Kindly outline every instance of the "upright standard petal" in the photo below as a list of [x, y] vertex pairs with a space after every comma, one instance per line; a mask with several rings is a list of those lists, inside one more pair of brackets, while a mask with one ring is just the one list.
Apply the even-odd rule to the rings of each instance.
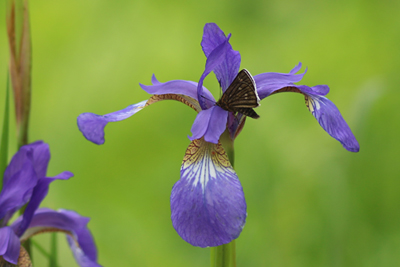
[[104, 115], [99, 115], [92, 113], [83, 113], [79, 115], [77, 119], [78, 127], [86, 139], [96, 144], [102, 144], [105, 142], [104, 135], [104, 127], [110, 122], [114, 122], [124, 120], [130, 117], [145, 107], [147, 100], [145, 100], [139, 103], [131, 105], [121, 110], [111, 113]]
[[[220, 64], [215, 67], [214, 72], [221, 86], [223, 92], [227, 89], [234, 79], [239, 71], [241, 61], [241, 57], [239, 52], [232, 49], [232, 47], [228, 42], [227, 49], [224, 60]], [[206, 57], [209, 57], [213, 50], [223, 43], [227, 38], [222, 30], [214, 23], [207, 23], [204, 28], [203, 38], [201, 44]]]
[[41, 178], [46, 176], [48, 166], [50, 159], [50, 151], [49, 146], [48, 144], [43, 142], [44, 141], [37, 141], [35, 142], [27, 145], [23, 147], [25, 147], [32, 150], [32, 159], [34, 168], [38, 177]]
[[[97, 250], [92, 236], [86, 224], [89, 222], [89, 218], [81, 216], [75, 212], [64, 210], [55, 211], [47, 208], [41, 208], [36, 211], [27, 230], [20, 239], [23, 241], [40, 232], [67, 232], [67, 236], [70, 247], [74, 255], [76, 260], [80, 266], [89, 267], [97, 267], [102, 266], [97, 263]], [[15, 230], [19, 228], [23, 217], [20, 217], [10, 226]]]
[[173, 186], [171, 197], [171, 217], [174, 228], [183, 239], [194, 246], [205, 247], [217, 246], [228, 243], [239, 236], [245, 224], [246, 216], [246, 204], [242, 187], [238, 178], [230, 163], [226, 153], [220, 143], [216, 144], [209, 143], [200, 138], [192, 141], [187, 150], [181, 168], [181, 179]]
[[228, 111], [224, 110], [218, 106], [214, 106], [214, 107], [201, 111], [197, 116], [192, 126], [192, 137], [189, 137], [190, 140], [201, 139], [199, 138], [204, 137], [205, 141], [213, 143], [217, 145], [221, 134], [225, 131], [227, 123]]
[[[3, 224], [6, 224], [9, 218], [17, 210], [29, 201], [33, 189], [36, 185], [38, 181], [32, 162], [28, 157], [25, 157], [24, 163], [21, 166], [19, 161], [18, 163], [20, 170], [14, 173], [13, 176], [6, 180], [1, 191], [0, 196], [0, 219], [3, 219]], [[9, 166], [13, 168], [12, 164], [16, 161], [12, 161]]]
[[59, 179], [62, 180], [66, 180], [72, 177], [74, 175], [70, 172], [66, 171], [52, 178], [45, 177], [40, 179], [37, 184], [34, 188], [29, 202], [24, 212], [22, 221], [19, 228], [14, 231], [19, 237], [23, 234], [28, 227], [32, 219], [34, 213], [37, 209], [47, 194], [49, 189], [49, 184], [55, 180]]
[[307, 106], [310, 111], [317, 120], [323, 129], [330, 135], [341, 143], [346, 150], [353, 152], [358, 152], [360, 147], [356, 139], [348, 125], [335, 105], [330, 100], [325, 97], [317, 95], [305, 95], [306, 103]]
[[228, 36], [223, 43], [222, 43], [215, 48], [210, 54], [207, 58], [206, 63], [205, 69], [203, 73], [200, 78], [197, 88], [197, 93], [198, 97], [197, 97], [201, 107], [203, 110], [207, 109], [203, 92], [203, 84], [205, 77], [217, 68], [225, 59], [226, 53], [228, 52], [229, 48], [229, 40], [230, 36]]
[[7, 183], [7, 182], [14, 174], [18, 172], [22, 169], [24, 164], [28, 161], [32, 162], [32, 165], [36, 173], [37, 177], [44, 177], [46, 174], [48, 165], [50, 158], [50, 153], [48, 144], [47, 144], [42, 141], [38, 141], [21, 147], [18, 151], [13, 157], [6, 169], [4, 173], [3, 183]]

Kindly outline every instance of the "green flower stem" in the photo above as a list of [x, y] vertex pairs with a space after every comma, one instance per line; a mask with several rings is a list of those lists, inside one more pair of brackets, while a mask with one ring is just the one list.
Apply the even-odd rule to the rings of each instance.
[[[236, 267], [236, 252], [235, 239], [233, 241], [227, 244], [216, 247], [211, 247], [211, 267]], [[233, 141], [230, 136], [229, 132], [226, 130], [221, 136], [220, 141], [226, 152], [233, 168], [234, 165], [234, 146]]]
[[236, 267], [236, 255], [235, 244], [235, 240], [233, 240], [233, 241], [227, 244], [216, 247], [212, 247], [211, 250], [211, 267]]

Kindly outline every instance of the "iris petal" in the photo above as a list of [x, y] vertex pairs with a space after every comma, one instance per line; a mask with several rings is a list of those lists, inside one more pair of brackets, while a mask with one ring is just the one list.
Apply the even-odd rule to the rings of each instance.
[[[64, 210], [55, 211], [47, 208], [41, 208], [36, 211], [28, 228], [20, 239], [23, 241], [40, 232], [57, 231], [68, 232], [68, 241], [73, 252], [76, 260], [80, 266], [95, 267], [102, 266], [97, 263], [97, 250], [92, 236], [87, 227], [87, 223], [89, 222], [89, 218], [81, 216], [75, 212]], [[19, 228], [22, 220], [21, 216], [10, 226], [15, 230]]]
[[246, 211], [246, 205], [242, 187], [235, 172], [232, 167], [226, 154], [220, 143], [216, 145], [205, 141], [202, 139], [198, 139], [192, 141], [187, 150], [181, 168], [181, 179], [173, 186], [171, 197], [171, 217], [174, 228], [183, 239], [192, 245], [202, 247], [217, 246], [228, 243], [239, 236], [244, 226], [247, 214]]
[[204, 136], [205, 141], [217, 144], [219, 140], [221, 134], [225, 131], [227, 122], [228, 115], [228, 111], [224, 110], [218, 106], [215, 106], [209, 109], [201, 111], [197, 116], [192, 126], [192, 137], [188, 138], [193, 141], [193, 140], [198, 139]]
[[[104, 130], [105, 126], [110, 122], [120, 121], [128, 118], [149, 105], [162, 100], [175, 100], [183, 103], [192, 108], [198, 112], [202, 110], [197, 100], [197, 83], [188, 81], [177, 80], [164, 83], [160, 83], [153, 74], [152, 81], [153, 85], [148, 86], [144, 85], [140, 85], [144, 90], [150, 93], [155, 93], [152, 97], [139, 103], [128, 106], [128, 107], [118, 111], [104, 115], [99, 115], [92, 113], [83, 113], [79, 115], [77, 119], [78, 127], [86, 139], [96, 144], [102, 144], [105, 142], [104, 135], [105, 135]], [[205, 98], [203, 98], [206, 107], [212, 107], [215, 103], [214, 99], [210, 92], [205, 88], [203, 86]]]
[[329, 93], [330, 88], [326, 85], [318, 85], [311, 87], [304, 85], [297, 85], [293, 86], [295, 87], [301, 91], [302, 93], [316, 95], [324, 96]]
[[147, 100], [145, 100], [139, 103], [131, 105], [121, 110], [111, 113], [104, 115], [99, 115], [92, 113], [83, 113], [79, 115], [77, 121], [79, 129], [85, 137], [87, 139], [92, 142], [96, 144], [102, 144], [105, 142], [104, 137], [104, 127], [110, 122], [114, 122], [123, 120], [128, 118], [136, 113], [145, 107]]
[[53, 178], [49, 178], [45, 177], [40, 179], [37, 184], [34, 188], [31, 198], [24, 212], [22, 221], [19, 228], [15, 232], [18, 236], [22, 235], [28, 227], [32, 219], [34, 212], [36, 211], [40, 204], [47, 194], [49, 189], [49, 184], [55, 180], [59, 179], [66, 180], [72, 177], [74, 175], [70, 172], [66, 171], [58, 175]]
[[213, 113], [210, 119], [207, 130], [204, 136], [205, 141], [217, 144], [221, 135], [225, 130], [227, 125], [228, 111], [224, 110], [220, 107], [216, 105], [213, 109]]
[[1, 227], [0, 230], [0, 255], [5, 255], [3, 254], [7, 251], [9, 236], [9, 230], [7, 228], [9, 227]]
[[33, 161], [33, 165], [37, 175], [39, 178], [44, 177], [46, 176], [49, 160], [50, 162], [50, 151], [49, 146], [48, 144], [43, 142], [44, 141], [39, 141], [23, 146], [26, 147], [32, 150], [33, 154], [32, 161]]
[[13, 264], [17, 264], [19, 255], [20, 253], [20, 242], [17, 236], [16, 236], [11, 228], [6, 226], [7, 227], [4, 227], [0, 228], [0, 256], [2, 256], [6, 261], [11, 263]]
[[[174, 80], [163, 83], [159, 82], [153, 74], [152, 81], [153, 85], [146, 85], [140, 84], [141, 88], [145, 91], [150, 94], [157, 95], [171, 94], [175, 94], [187, 96], [197, 100], [197, 88], [198, 84], [195, 82], [183, 80]], [[209, 107], [213, 106], [215, 102], [213, 95], [204, 87], [202, 89], [204, 98], [202, 99], [206, 102], [206, 106]]]
[[216, 69], [216, 67], [220, 65], [225, 59], [226, 54], [229, 49], [229, 40], [230, 36], [228, 36], [225, 40], [224, 42], [219, 45], [211, 52], [207, 58], [206, 63], [205, 69], [203, 73], [200, 78], [197, 88], [198, 99], [201, 107], [204, 110], [208, 108], [205, 102], [203, 91], [203, 83], [206, 76]]
[[48, 164], [50, 159], [50, 153], [48, 144], [47, 144], [42, 141], [38, 141], [21, 147], [18, 151], [13, 157], [6, 169], [4, 173], [3, 183], [7, 183], [7, 182], [15, 173], [20, 171], [27, 160], [31, 161], [37, 176], [40, 178], [45, 176], [47, 171]]
[[[232, 49], [232, 47], [228, 42], [227, 52], [226, 52], [224, 60], [213, 70], [220, 84], [223, 91], [224, 92], [232, 82], [236, 76], [239, 71], [241, 61], [241, 57], [239, 52]], [[226, 40], [226, 37], [223, 31], [214, 23], [207, 23], [204, 28], [203, 38], [201, 44], [206, 57], [208, 58], [212, 51]]]
[[273, 91], [272, 94], [284, 92], [294, 92], [303, 94], [305, 97], [307, 107], [325, 131], [342, 144], [345, 149], [352, 152], [359, 152], [359, 145], [354, 135], [338, 109], [330, 100], [323, 96], [329, 92], [329, 87], [326, 85], [319, 85], [311, 87], [303, 85], [296, 85], [292, 84], [292, 85]]
[[272, 73], [274, 72], [267, 73], [263, 73], [253, 76], [256, 84], [257, 90], [260, 100], [270, 95], [276, 91], [284, 87], [293, 86], [293, 82], [298, 82], [302, 79], [305, 74], [307, 70], [306, 70], [301, 74], [294, 74], [299, 71], [301, 67], [301, 63], [300, 63], [288, 73]]
[[212, 108], [200, 111], [197, 115], [191, 129], [192, 135], [193, 136], [188, 138], [193, 141], [193, 140], [198, 139], [204, 136], [205, 132], [207, 131], [208, 125], [212, 115], [213, 107]]
[[346, 122], [343, 118], [337, 107], [328, 99], [322, 96], [314, 95], [305, 95], [307, 107], [310, 111], [317, 120], [323, 129], [334, 138], [340, 142], [346, 150], [353, 152], [359, 152], [359, 145], [356, 139], [351, 130]]
[[18, 209], [28, 202], [31, 195], [33, 188], [37, 185], [38, 178], [35, 171], [31, 161], [26, 157], [24, 164], [20, 167], [21, 169], [17, 172], [9, 179], [4, 184], [0, 194], [0, 219], [4, 219], [3, 223], [7, 223], [10, 216]]

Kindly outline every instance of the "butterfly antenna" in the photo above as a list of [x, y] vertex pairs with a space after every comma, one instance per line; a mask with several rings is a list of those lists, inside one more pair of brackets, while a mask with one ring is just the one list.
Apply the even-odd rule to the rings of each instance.
[[202, 95], [201, 96], [201, 97], [211, 102], [213, 102], [213, 101]]

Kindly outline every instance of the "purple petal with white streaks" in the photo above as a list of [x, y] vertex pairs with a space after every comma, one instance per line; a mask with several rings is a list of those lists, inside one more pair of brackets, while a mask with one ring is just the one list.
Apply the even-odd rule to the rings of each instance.
[[307, 107], [325, 131], [342, 144], [345, 149], [352, 152], [359, 152], [359, 145], [354, 135], [338, 109], [330, 100], [323, 96], [329, 92], [329, 87], [326, 85], [319, 85], [311, 87], [304, 85], [297, 85], [291, 84], [291, 85], [272, 91], [272, 93], [289, 92], [294, 92], [303, 94], [305, 97]]
[[323, 129], [342, 144], [345, 149], [352, 152], [358, 152], [360, 147], [354, 135], [346, 122], [343, 118], [337, 107], [328, 99], [322, 96], [314, 95], [307, 95], [306, 97], [307, 105], [310, 111], [317, 120]]
[[77, 121], [79, 130], [80, 130], [87, 140], [99, 145], [105, 143], [104, 134], [104, 128], [109, 122], [113, 122], [120, 121], [126, 119], [130, 117], [145, 107], [147, 100], [145, 100], [139, 103], [131, 105], [121, 110], [111, 113], [104, 115], [99, 115], [92, 113], [83, 113], [79, 115]]
[[228, 158], [221, 144], [216, 145], [205, 141], [202, 139], [198, 139], [191, 142], [186, 152], [181, 169], [181, 179], [174, 185], [171, 195], [171, 217], [174, 228], [183, 239], [194, 246], [205, 247], [211, 247], [226, 244], [237, 238], [240, 234], [244, 226], [247, 214], [246, 211], [246, 204], [242, 187], [235, 172], [231, 166]]

